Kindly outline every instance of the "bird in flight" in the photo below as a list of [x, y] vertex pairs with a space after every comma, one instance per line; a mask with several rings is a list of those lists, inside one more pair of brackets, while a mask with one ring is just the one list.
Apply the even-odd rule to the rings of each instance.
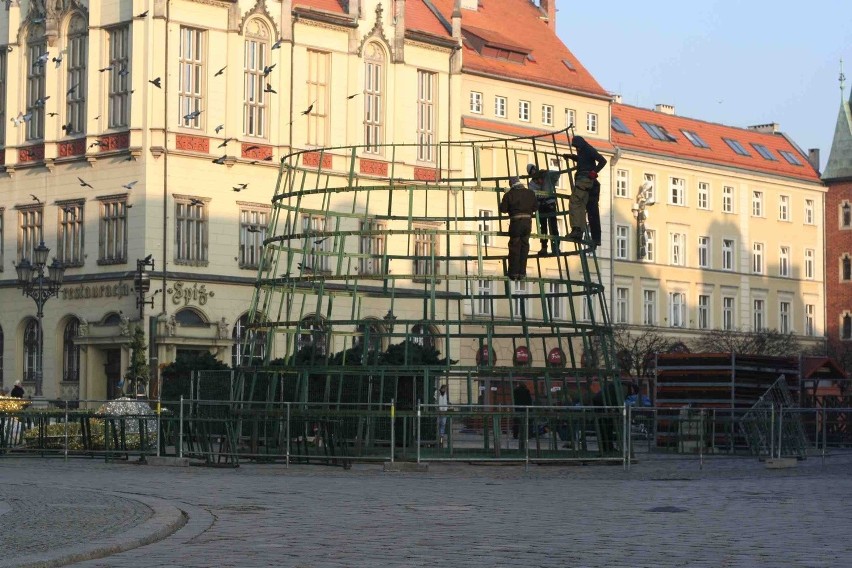
[[138, 180], [135, 180], [123, 185], [122, 186], [122, 187], [128, 190], [132, 190], [134, 186], [138, 183]]
[[47, 117], [51, 117], [58, 116], [58, 113], [54, 112], [50, 112], [46, 114], [49, 116]]
[[277, 64], [273, 64], [270, 66], [265, 66], [263, 70], [263, 76], [265, 77], [269, 75]]
[[101, 115], [99, 115], [95, 117], [94, 116], [93, 120], [99, 120], [101, 117]]
[[61, 129], [65, 131], [67, 135], [73, 133], [73, 126], [71, 122], [68, 123], [61, 126]]
[[50, 99], [50, 98], [49, 94], [48, 96], [41, 97], [35, 100], [33, 104], [34, 107], [43, 107], [46, 102], [46, 100]]
[[261, 161], [272, 161], [272, 156], [270, 155], [265, 157], [264, 156], [263, 160], [254, 160], [250, 162], [250, 165], [253, 165], [258, 163]]
[[205, 203], [201, 200], [196, 198], [191, 198], [190, 203], [191, 206], [197, 206], [202, 205]]
[[279, 49], [281, 45], [282, 45], [284, 41], [283, 38], [281, 38], [276, 41], [271, 48], [271, 50]]
[[136, 14], [136, 18], [144, 18], [148, 15], [149, 11], [147, 10], [143, 12], [137, 15]]
[[201, 110], [196, 110], [192, 112], [183, 116], [184, 120], [188, 121], [193, 120], [199, 116], [203, 111]]
[[355, 94], [350, 95], [346, 98], [348, 99], [352, 99], [357, 96], [358, 96], [359, 93], [355, 93]]
[[100, 73], [113, 70], [115, 63], [113, 63], [106, 67], [98, 69]]
[[58, 68], [60, 67], [63, 60], [63, 55], [61, 51], [57, 58], [56, 56], [50, 59], [55, 63], [55, 67]]
[[215, 77], [222, 75], [227, 66], [224, 66], [215, 73], [214, 76]]
[[227, 159], [227, 154], [213, 160], [211, 161], [214, 163], [219, 165], [223, 165], [224, 164], [226, 159]]
[[313, 109], [314, 105], [316, 102], [316, 100], [315, 100], [305, 110], [301, 112], [302, 115], [306, 115], [310, 113]]
[[89, 148], [96, 147], [107, 147], [108, 145], [102, 141], [98, 139], [94, 140], [89, 146]]
[[242, 183], [235, 186], [233, 187], [233, 191], [238, 192], [247, 188], [248, 183]]
[[85, 187], [94, 188], [89, 183], [82, 179], [83, 178], [78, 177], [79, 182], [81, 187]]
[[80, 83], [76, 83], [68, 89], [66, 93], [68, 95], [70, 95], [78, 88], [79, 84]]
[[129, 74], [130, 72], [127, 68], [126, 66], [122, 66], [118, 73], [119, 76], [123, 77]]
[[224, 124], [217, 125], [214, 130], [217, 135], [223, 128], [224, 130]]
[[218, 145], [217, 148], [225, 147], [230, 141], [234, 141], [236, 139], [232, 138], [226, 138], [223, 142]]
[[43, 66], [50, 57], [48, 52], [45, 52], [45, 53], [39, 56], [33, 63], [33, 67], [39, 67]]
[[252, 145], [248, 147], [244, 150], [247, 152], [258, 149], [261, 147], [256, 145]]
[[67, 205], [61, 207], [62, 210], [73, 218], [76, 218], [76, 213], [75, 209], [71, 206]]
[[157, 88], [161, 88], [161, 77], [157, 77], [157, 78], [147, 81], [156, 87]]
[[258, 227], [254, 226], [248, 226], [247, 229], [248, 232], [255, 233], [259, 232], [262, 230]]
[[40, 204], [42, 203], [40, 199], [34, 194], [31, 194], [32, 200]]
[[268, 93], [277, 94], [277, 91], [273, 89], [269, 83], [266, 83], [266, 85], [263, 91], [264, 93]]

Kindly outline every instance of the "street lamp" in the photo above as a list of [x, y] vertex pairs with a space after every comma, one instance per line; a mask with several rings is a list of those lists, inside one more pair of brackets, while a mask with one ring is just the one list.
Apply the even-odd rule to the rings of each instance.
[[50, 297], [57, 296], [64, 277], [65, 267], [58, 259], [54, 259], [51, 265], [47, 267], [47, 276], [45, 272], [47, 260], [50, 250], [43, 242], [33, 249], [33, 262], [24, 257], [16, 266], [18, 281], [18, 286], [22, 289], [23, 295], [31, 297], [36, 302], [38, 327], [34, 378], [36, 391], [35, 396], [42, 397], [43, 369], [43, 336], [42, 325], [44, 305]]
[[652, 183], [645, 181], [640, 187], [636, 197], [636, 201], [631, 208], [637, 221], [637, 258], [642, 259], [646, 257], [647, 249], [647, 237], [645, 229], [645, 221], [647, 217], [646, 207], [654, 205], [655, 201], [652, 195], [653, 187]]
[[139, 310], [140, 322], [144, 317], [144, 306], [147, 305], [154, 307], [154, 297], [156, 293], [146, 300], [145, 295], [150, 289], [150, 277], [144, 268], [149, 267], [153, 272], [155, 264], [151, 254], [143, 259], [137, 259], [137, 267], [136, 274], [134, 278], [134, 288], [137, 295], [136, 300], [136, 306]]

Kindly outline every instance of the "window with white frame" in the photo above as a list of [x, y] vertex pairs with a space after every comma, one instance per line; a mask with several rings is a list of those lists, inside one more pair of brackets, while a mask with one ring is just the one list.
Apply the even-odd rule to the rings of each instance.
[[621, 225], [616, 225], [615, 236], [615, 258], [625, 260], [629, 259], [629, 226]]
[[722, 298], [722, 329], [724, 330], [731, 331], [735, 329], [735, 297], [726, 296]]
[[643, 181], [650, 183], [650, 188], [647, 193], [647, 197], [648, 201], [655, 201], [656, 191], [656, 175], [649, 173], [643, 173]]
[[734, 252], [735, 242], [731, 239], [722, 239], [722, 270], [730, 271], [734, 270]]
[[500, 96], [495, 96], [495, 103], [494, 112], [496, 117], [501, 118], [506, 118], [507, 108], [507, 101], [506, 97]]
[[756, 190], [752, 192], [752, 216], [757, 217], [763, 217], [764, 213], [763, 202], [764, 195], [762, 191]]
[[31, 28], [26, 47], [27, 51], [26, 114], [29, 118], [25, 121], [26, 129], [26, 141], [44, 139], [45, 99], [45, 79], [48, 60], [44, 57], [47, 53], [47, 44], [44, 27], [40, 25], [35, 25]]
[[270, 207], [262, 205], [246, 204], [240, 207], [240, 225], [238, 262], [240, 268], [255, 269], [260, 267], [264, 249], [263, 242], [267, 235]]
[[477, 236], [480, 240], [480, 245], [487, 246], [491, 245], [491, 238], [490, 234], [491, 228], [491, 220], [493, 216], [493, 210], [479, 209], [478, 234]]
[[307, 50], [307, 95], [306, 100], [314, 102], [313, 106], [307, 116], [307, 145], [312, 146], [327, 146], [329, 138], [330, 119], [328, 109], [331, 53], [314, 50]]
[[359, 259], [359, 273], [363, 275], [377, 274], [381, 273], [382, 263], [385, 254], [386, 244], [385, 238], [387, 226], [385, 222], [371, 219], [360, 222], [359, 254], [362, 255]]
[[847, 228], [852, 227], [852, 205], [845, 200], [841, 206], [840, 213], [840, 228]]
[[656, 231], [651, 229], [645, 229], [645, 256], [644, 260], [647, 262], [655, 262], [656, 240]]
[[630, 311], [629, 306], [629, 293], [630, 291], [628, 287], [616, 287], [616, 308], [615, 313], [616, 319], [616, 323], [623, 324], [628, 324]]
[[99, 234], [99, 257], [98, 264], [121, 264], [127, 262], [127, 199], [125, 195], [117, 198], [108, 198], [101, 200], [100, 209]]
[[700, 294], [698, 297], [698, 309], [697, 313], [698, 317], [698, 329], [710, 329], [711, 325], [711, 316], [710, 295], [704, 294]]
[[805, 249], [804, 270], [804, 275], [805, 279], [811, 279], [811, 280], [815, 278], [815, 249]]
[[34, 259], [34, 250], [43, 240], [43, 206], [39, 205], [34, 207], [31, 206], [19, 209], [18, 252], [18, 262], [26, 258], [32, 263]]
[[765, 314], [765, 300], [761, 298], [757, 298], [753, 300], [753, 331], [757, 332], [765, 329], [766, 325]]
[[81, 134], [87, 132], [86, 123], [87, 69], [88, 51], [88, 27], [86, 19], [76, 14], [72, 19], [68, 28], [67, 53], [65, 57], [67, 71], [66, 76], [66, 116], [64, 122], [66, 126], [66, 134]]
[[414, 232], [414, 273], [415, 277], [426, 277], [438, 273], [438, 262], [435, 258], [439, 251], [438, 246], [438, 236], [436, 232], [424, 227], [414, 229]]
[[791, 332], [791, 302], [787, 301], [780, 301], [779, 306], [779, 324], [778, 328], [781, 333], [786, 334]]
[[815, 323], [816, 306], [813, 304], [805, 304], [805, 320], [804, 324], [805, 328], [805, 336], [815, 336], [816, 332]]
[[685, 182], [684, 178], [670, 177], [670, 189], [669, 204], [683, 206], [685, 205]]
[[530, 120], [530, 101], [520, 100], [518, 107], [518, 118], [520, 121], [529, 122]]
[[581, 317], [582, 321], [591, 322], [596, 322], [595, 313], [593, 300], [591, 296], [587, 296], [581, 299], [581, 304], [582, 308], [581, 313]]
[[656, 325], [657, 301], [657, 295], [655, 290], [643, 290], [643, 325]]
[[[268, 64], [268, 56], [270, 47], [268, 43], [269, 33], [265, 26], [260, 20], [255, 18], [246, 27], [244, 46], [244, 100], [243, 133], [249, 136], [266, 137], [267, 133], [266, 124], [268, 113], [267, 94], [265, 90], [265, 69]], [[310, 73], [307, 84], [310, 98], [311, 77]], [[310, 49], [308, 55], [309, 72], [312, 61]], [[321, 103], [317, 99], [312, 108], [316, 108]]]
[[811, 225], [815, 223], [814, 210], [814, 200], [810, 199], [805, 199], [804, 220], [805, 224]]
[[586, 128], [587, 132], [594, 134], [598, 132], [598, 115], [595, 113], [587, 113], [587, 121]]
[[670, 308], [669, 319], [671, 327], [686, 327], [686, 295], [682, 292], [672, 292], [670, 295]]
[[178, 88], [179, 92], [179, 124], [184, 127], [200, 129], [202, 124], [202, 116], [203, 88], [205, 81], [204, 69], [205, 37], [205, 31], [200, 29], [181, 26], [180, 33], [179, 67], [180, 71]]
[[710, 184], [706, 182], [698, 182], [697, 201], [697, 208], [706, 210], [710, 208]]
[[779, 250], [779, 277], [790, 277], [790, 246], [781, 246]]
[[208, 250], [208, 232], [207, 203], [210, 199], [202, 198], [175, 196], [175, 263], [182, 264], [206, 265]]
[[753, 242], [753, 263], [752, 270], [754, 274], [764, 274], [764, 247], [763, 243], [757, 242]]
[[364, 58], [364, 99], [365, 103], [364, 112], [364, 122], [365, 152], [378, 154], [383, 140], [384, 114], [384, 75], [385, 55], [383, 50], [376, 43], [372, 42], [366, 46]]
[[629, 198], [629, 174], [628, 170], [624, 169], [618, 169], [616, 172], [616, 197]]
[[722, 194], [722, 211], [725, 213], [734, 213], [734, 188], [730, 186], [724, 186]]
[[129, 71], [130, 59], [130, 24], [107, 29], [109, 52], [109, 64], [112, 69], [109, 73], [108, 84], [108, 128], [120, 128], [129, 126], [130, 114], [130, 87], [131, 83]]
[[57, 233], [57, 247], [56, 258], [66, 266], [82, 266], [84, 261], [83, 252], [83, 236], [84, 226], [83, 205], [82, 201], [59, 203]]
[[790, 221], [790, 197], [782, 194], [779, 198], [779, 202], [778, 221]]
[[685, 259], [685, 251], [686, 235], [682, 233], [670, 233], [670, 264], [676, 266], [685, 266], [686, 262]]
[[471, 91], [470, 94], [470, 112], [477, 114], [482, 114], [483, 110], [483, 96], [481, 92]]
[[840, 280], [848, 282], [848, 281], [852, 281], [852, 258], [850, 258], [849, 254], [844, 254], [841, 258], [841, 269]]
[[418, 70], [417, 77], [418, 81], [417, 120], [417, 160], [430, 162], [434, 161], [435, 127], [435, 98], [437, 74], [433, 72]]
[[475, 313], [478, 315], [490, 315], [492, 312], [491, 306], [492, 302], [492, 280], [477, 280], [477, 296], [475, 300]]
[[324, 234], [327, 230], [327, 218], [322, 215], [308, 215], [306, 214], [302, 216], [303, 247], [303, 269], [311, 271], [328, 271], [329, 259], [333, 237]]
[[547, 299], [547, 304], [551, 320], [562, 319], [563, 317], [563, 298], [564, 292], [563, 285], [556, 283], [549, 283], [549, 293]]
[[525, 281], [513, 281], [512, 308], [514, 317], [523, 317], [528, 318], [530, 317], [529, 306], [529, 300], [526, 296], [528, 283]]
[[548, 126], [553, 126], [553, 105], [543, 104], [542, 107], [542, 124]]
[[576, 112], [574, 109], [564, 108], [565, 120], [565, 127], [567, 128], [572, 126], [576, 127]]
[[698, 265], [702, 268], [710, 268], [711, 266], [710, 260], [711, 256], [710, 253], [711, 245], [709, 236], [698, 236]]

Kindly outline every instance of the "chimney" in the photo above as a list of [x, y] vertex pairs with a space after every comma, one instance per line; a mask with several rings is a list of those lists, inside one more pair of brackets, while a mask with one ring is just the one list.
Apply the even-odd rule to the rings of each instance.
[[815, 171], [819, 173], [820, 171], [820, 152], [819, 148], [812, 148], [808, 150], [808, 161]]
[[613, 94], [612, 97], [612, 102], [616, 104], [621, 104], [622, 102], [622, 95], [618, 94]]
[[758, 132], [768, 134], [774, 134], [778, 133], [780, 129], [780, 125], [773, 122], [771, 123], [748, 126], [748, 129]]
[[671, 115], [675, 115], [675, 108], [673, 105], [663, 104], [655, 104], [655, 111], [664, 114]]
[[546, 22], [548, 26], [555, 31], [556, 27], [556, 7], [555, 9], [556, 0], [540, 0], [540, 8], [546, 15]]

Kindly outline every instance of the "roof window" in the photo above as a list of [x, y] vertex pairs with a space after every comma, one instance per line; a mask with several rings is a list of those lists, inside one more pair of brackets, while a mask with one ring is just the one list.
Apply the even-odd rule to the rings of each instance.
[[661, 141], [670, 142], [676, 142], [677, 138], [673, 135], [667, 132], [663, 126], [640, 121], [639, 123], [648, 134], [653, 138]]
[[765, 145], [755, 143], [751, 143], [751, 146], [765, 159], [771, 161], [777, 161], [777, 158], [771, 153], [769, 149], [764, 146]]
[[750, 156], [747, 150], [736, 140], [728, 138], [722, 138], [725, 142], [736, 154], [744, 156]]
[[565, 66], [570, 70], [576, 72], [576, 67], [569, 60], [565, 59], [561, 60]]
[[710, 147], [696, 132], [688, 130], [682, 129], [680, 130], [686, 138], [696, 147], [709, 149]]
[[624, 134], [633, 135], [632, 131], [626, 126], [622, 120], [618, 117], [613, 116], [611, 119], [611, 128], [617, 132]]
[[802, 162], [797, 158], [795, 154], [785, 150], [778, 150], [779, 154], [789, 163], [793, 165], [802, 166]]

